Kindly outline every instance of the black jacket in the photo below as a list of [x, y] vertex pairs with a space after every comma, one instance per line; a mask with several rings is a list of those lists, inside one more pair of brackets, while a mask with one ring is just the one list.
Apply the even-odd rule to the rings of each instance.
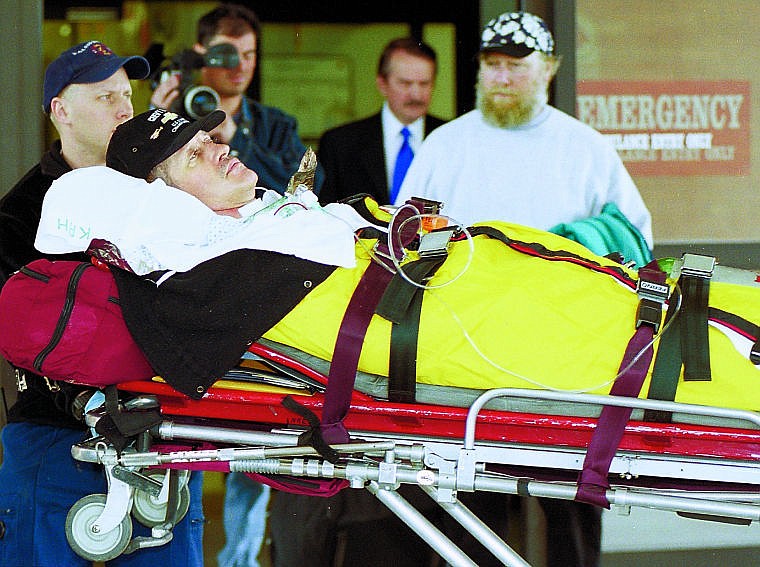
[[43, 200], [46, 193], [53, 181], [71, 169], [60, 153], [60, 141], [56, 141], [48, 152], [44, 154], [40, 162], [31, 169], [0, 201], [0, 286], [16, 271], [22, 266], [44, 256], [33, 247], [40, 219]]
[[[322, 135], [318, 148], [318, 159], [325, 169], [326, 178], [319, 195], [321, 203], [333, 202], [361, 193], [368, 193], [380, 204], [387, 204], [389, 200], [389, 189], [387, 181], [381, 114], [377, 113], [367, 118], [330, 129]], [[425, 119], [425, 136], [446, 121], [428, 114]]]
[[[0, 287], [16, 271], [25, 264], [45, 256], [33, 247], [40, 219], [43, 199], [53, 181], [72, 169], [62, 157], [60, 141], [56, 141], [37, 164], [0, 200]], [[8, 422], [29, 422], [73, 428], [83, 428], [82, 423], [74, 419], [71, 413], [71, 402], [84, 388], [65, 383], [51, 384], [53, 390], [44, 379], [30, 372], [25, 372], [26, 389], [18, 393], [17, 401], [8, 411]], [[60, 258], [72, 258], [83, 259], [84, 255], [68, 255]]]
[[330, 276], [334, 267], [271, 251], [243, 249], [232, 251], [204, 262], [186, 272], [174, 274], [158, 286], [154, 283], [162, 274], [157, 272], [143, 277], [118, 269], [113, 269], [119, 291], [122, 312], [129, 331], [154, 368], [172, 387], [193, 398], [201, 398], [210, 385], [236, 365], [248, 346], [259, 338], [290, 311], [312, 290]]

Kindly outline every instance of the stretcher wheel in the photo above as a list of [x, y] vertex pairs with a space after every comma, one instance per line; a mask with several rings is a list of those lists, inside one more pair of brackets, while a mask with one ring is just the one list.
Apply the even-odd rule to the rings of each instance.
[[[159, 502], [157, 498], [148, 492], [141, 490], [136, 490], [133, 497], [132, 514], [135, 519], [143, 525], [147, 527], [152, 528], [165, 522], [166, 518], [167, 503]], [[180, 485], [178, 492], [178, 501], [175, 525], [184, 518], [189, 509], [190, 501], [190, 495], [189, 488], [186, 481]], [[153, 470], [145, 473], [145, 476], [150, 477], [162, 482], [166, 472], [162, 470]]]
[[84, 497], [77, 501], [70, 509], [66, 519], [65, 530], [67, 539], [72, 549], [81, 557], [88, 560], [98, 562], [104, 562], [112, 560], [122, 554], [129, 544], [132, 534], [132, 526], [131, 519], [127, 516], [111, 531], [104, 533], [96, 533], [92, 532], [92, 526], [105, 508], [106, 500], [106, 494], [93, 494]]

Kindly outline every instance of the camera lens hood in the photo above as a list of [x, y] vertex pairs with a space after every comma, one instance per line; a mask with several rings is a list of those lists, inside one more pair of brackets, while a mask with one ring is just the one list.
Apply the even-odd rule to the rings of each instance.
[[218, 108], [220, 102], [220, 98], [217, 92], [213, 89], [207, 86], [201, 85], [196, 85], [187, 89], [182, 97], [183, 103], [184, 113], [191, 118], [197, 120], [206, 116]]

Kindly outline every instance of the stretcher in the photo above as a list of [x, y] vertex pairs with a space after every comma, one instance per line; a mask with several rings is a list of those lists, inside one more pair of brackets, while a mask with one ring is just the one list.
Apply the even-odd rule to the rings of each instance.
[[[754, 386], [760, 374], [760, 279], [756, 273], [714, 269], [715, 259], [701, 257], [651, 263], [636, 270], [619, 258], [597, 256], [581, 245], [543, 231], [497, 222], [453, 229], [407, 224], [427, 209], [411, 205], [399, 208], [387, 221], [387, 233], [370, 230], [357, 235], [354, 268], [334, 268], [261, 250], [236, 250], [156, 281], [113, 269], [126, 326], [152, 366], [166, 381], [142, 380], [108, 387], [104, 405], [90, 407], [85, 417], [97, 435], [72, 449], [73, 458], [103, 465], [109, 482], [108, 494], [87, 496], [71, 508], [65, 529], [73, 550], [94, 562], [168, 542], [187, 508], [187, 477], [190, 470], [245, 472], [280, 489], [324, 496], [343, 489], [367, 489], [454, 566], [475, 564], [396, 492], [403, 483], [418, 486], [507, 566], [527, 563], [458, 500], [460, 492], [488, 491], [586, 502], [606, 507], [644, 506], [698, 518], [744, 524], [759, 520], [760, 391]], [[131, 517], [152, 528], [152, 537], [131, 539]]]
[[[188, 511], [187, 471], [243, 471], [280, 486], [320, 483], [330, 489], [367, 489], [434, 548], [451, 565], [464, 566], [476, 564], [396, 491], [401, 484], [417, 485], [506, 565], [525, 566], [527, 562], [457, 500], [458, 492], [485, 491], [571, 500], [578, 496], [578, 478], [603, 407], [634, 408], [609, 466], [609, 486], [604, 495], [610, 506], [624, 511], [634, 506], [669, 511], [686, 517], [745, 525], [760, 521], [760, 415], [752, 411], [607, 395], [577, 394], [536, 389], [502, 388], [482, 391], [422, 386], [418, 399], [434, 399], [438, 402], [397, 403], [382, 398], [383, 382], [376, 377], [358, 375], [345, 425], [351, 440], [333, 446], [331, 459], [299, 441], [311, 425], [304, 408], [318, 416], [324, 405], [327, 376], [311, 356], [264, 339], [250, 346], [239, 366], [210, 388], [202, 399], [191, 399], [159, 379], [119, 384], [117, 405], [90, 408], [85, 418], [92, 428], [115, 408], [122, 416], [158, 413], [150, 426], [131, 435], [121, 448], [99, 435], [71, 448], [74, 459], [102, 464], [109, 482], [108, 495], [89, 495], [71, 507], [65, 530], [75, 552], [90, 560], [102, 561], [170, 541], [172, 527]], [[131, 539], [133, 518], [152, 528], [152, 537]], [[643, 421], [645, 411], [667, 412], [673, 419], [669, 423]], [[285, 400], [296, 400], [302, 410], [296, 411]]]

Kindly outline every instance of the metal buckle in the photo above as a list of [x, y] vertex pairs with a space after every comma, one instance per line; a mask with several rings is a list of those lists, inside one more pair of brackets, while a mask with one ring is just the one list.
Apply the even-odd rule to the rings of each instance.
[[24, 371], [23, 371], [18, 368], [14, 368], [14, 372], [16, 380], [17, 389], [19, 392], [23, 392], [28, 389], [28, 385]]
[[683, 263], [681, 269], [681, 275], [698, 277], [708, 279], [712, 277], [716, 263], [716, 258], [714, 257], [687, 253], [682, 256]]
[[425, 258], [445, 256], [448, 254], [448, 249], [449, 243], [456, 229], [446, 229], [439, 231], [426, 233], [422, 235], [418, 249], [418, 253], [421, 258]]
[[649, 280], [643, 279], [640, 277], [637, 283], [637, 294], [639, 298], [639, 303], [637, 307], [636, 320], [636, 326], [637, 330], [642, 324], [650, 325], [654, 330], [655, 335], [659, 331], [662, 319], [662, 307], [669, 296], [670, 292], [670, 288], [666, 283], [662, 284]]
[[648, 299], [641, 298], [637, 307], [636, 320], [636, 326], [637, 330], [642, 324], [650, 325], [654, 330], [655, 335], [658, 332], [661, 324], [662, 316], [662, 303]]
[[640, 298], [658, 302], [662, 304], [667, 300], [670, 294], [670, 288], [667, 283], [663, 284], [640, 278], [637, 283], [636, 293]]

